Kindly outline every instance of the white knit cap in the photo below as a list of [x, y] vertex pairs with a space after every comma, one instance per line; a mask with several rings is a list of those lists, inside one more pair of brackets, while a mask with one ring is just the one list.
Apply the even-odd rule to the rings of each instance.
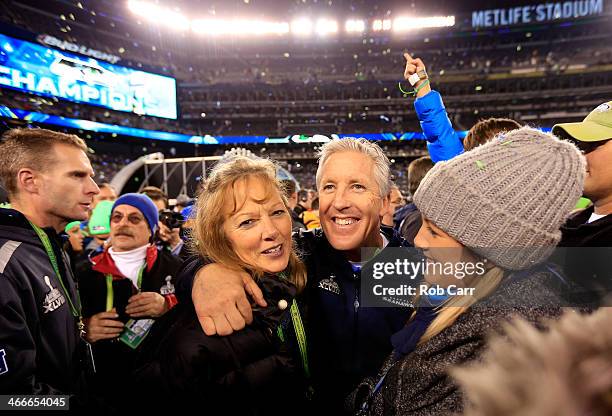
[[543, 261], [548, 257], [561, 238], [560, 228], [582, 194], [586, 165], [585, 158], [573, 144], [529, 127], [523, 127], [500, 136], [476, 148], [448, 161], [437, 163], [424, 178], [414, 196], [414, 202], [424, 216], [462, 244], [503, 268], [513, 270], [524, 269]]

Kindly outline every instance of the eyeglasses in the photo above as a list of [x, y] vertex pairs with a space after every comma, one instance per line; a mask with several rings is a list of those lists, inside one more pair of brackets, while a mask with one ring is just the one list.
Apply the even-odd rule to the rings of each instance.
[[[135, 214], [131, 214], [127, 216], [127, 221], [133, 225], [137, 225], [141, 223], [144, 219], [141, 215]], [[125, 216], [123, 214], [119, 213], [115, 213], [111, 216], [110, 221], [113, 223], [117, 224], [121, 222]]]

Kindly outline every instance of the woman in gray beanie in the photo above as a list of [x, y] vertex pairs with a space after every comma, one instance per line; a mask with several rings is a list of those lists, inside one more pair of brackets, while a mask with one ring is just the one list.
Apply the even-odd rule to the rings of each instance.
[[[483, 350], [487, 333], [501, 329], [503, 322], [511, 316], [519, 316], [533, 323], [544, 317], [557, 317], [562, 313], [563, 299], [558, 289], [562, 276], [543, 264], [561, 238], [559, 229], [581, 195], [586, 166], [584, 158], [574, 145], [525, 126], [445, 162], [440, 162], [424, 177], [413, 199], [423, 216], [423, 225], [415, 239], [415, 246], [422, 250], [426, 259], [425, 284], [415, 300], [417, 307], [407, 326], [391, 338], [394, 350], [375, 379], [365, 379], [348, 400], [349, 407], [358, 414], [439, 415], [461, 412], [463, 405], [462, 395], [447, 373], [450, 367], [478, 359]], [[453, 264], [451, 269], [434, 266]], [[473, 264], [469, 273], [465, 272], [469, 263]], [[457, 273], [459, 265], [463, 265], [462, 273]]]

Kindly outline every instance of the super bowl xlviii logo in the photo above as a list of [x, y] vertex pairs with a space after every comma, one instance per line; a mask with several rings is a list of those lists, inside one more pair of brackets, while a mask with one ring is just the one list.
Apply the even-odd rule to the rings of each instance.
[[6, 354], [4, 349], [0, 349], [0, 375], [8, 372], [8, 366], [6, 360]]
[[324, 290], [331, 292], [335, 294], [340, 295], [340, 288], [338, 284], [335, 280], [335, 275], [331, 274], [329, 278], [325, 279], [323, 279], [319, 282], [318, 287]]
[[168, 295], [176, 293], [175, 292], [175, 288], [173, 284], [171, 282], [172, 276], [168, 275], [165, 279], [165, 285], [160, 288], [160, 294], [164, 296]]
[[53, 311], [57, 309], [65, 303], [66, 301], [64, 297], [59, 290], [51, 285], [49, 276], [44, 276], [45, 284], [49, 287], [50, 291], [46, 294], [45, 299], [43, 303], [43, 308], [45, 314]]

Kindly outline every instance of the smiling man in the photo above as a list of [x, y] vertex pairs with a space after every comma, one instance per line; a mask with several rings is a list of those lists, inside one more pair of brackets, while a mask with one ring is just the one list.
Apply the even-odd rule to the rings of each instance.
[[[375, 374], [392, 347], [390, 340], [391, 335], [402, 328], [411, 313], [411, 309], [396, 307], [374, 308], [361, 306], [361, 269], [365, 259], [360, 258], [362, 248], [400, 247], [406, 243], [387, 227], [381, 229], [381, 217], [388, 211], [390, 183], [389, 178], [389, 161], [379, 146], [364, 139], [335, 139], [322, 146], [316, 178], [319, 196], [321, 229], [299, 232], [293, 236], [307, 268], [308, 277], [306, 292], [308, 312], [307, 333], [309, 358], [316, 401], [325, 414], [341, 414], [345, 397], [363, 377]], [[245, 294], [246, 289], [261, 306], [266, 306], [260, 292], [248, 276], [240, 275], [217, 264], [208, 264], [199, 271], [194, 282], [185, 276], [179, 280], [181, 301], [190, 302], [192, 293], [194, 304], [204, 331], [208, 334], [226, 335], [241, 329], [252, 320], [251, 306]], [[201, 259], [198, 264], [190, 264], [186, 269], [203, 266]]]
[[63, 243], [59, 235], [70, 221], [87, 219], [92, 200], [99, 190], [92, 178], [94, 173], [86, 153], [87, 148], [83, 140], [78, 137], [43, 129], [13, 129], [4, 134], [0, 150], [0, 179], [9, 196], [13, 209], [0, 209], [0, 393], [45, 394], [62, 394], [74, 393], [79, 389], [82, 364], [80, 352], [85, 350], [79, 337], [80, 307], [69, 260], [61, 248]]
[[380, 219], [388, 211], [388, 200], [380, 197], [389, 194], [389, 177], [375, 169], [375, 160], [369, 155], [353, 148], [349, 144], [361, 142], [337, 142], [337, 146], [330, 146], [328, 151], [322, 154], [316, 176], [319, 193], [319, 209], [321, 224], [330, 243], [334, 248], [344, 253], [349, 261], [361, 261], [361, 247], [383, 247], [383, 239], [380, 229]]
[[[147, 195], [131, 193], [119, 197], [112, 206], [110, 221], [110, 238], [112, 246], [93, 258], [88, 266], [79, 272], [79, 282], [85, 320], [86, 338], [92, 345], [97, 370], [94, 380], [96, 390], [115, 406], [119, 406], [123, 397], [122, 390], [130, 372], [139, 346], [156, 319], [166, 313], [176, 302], [174, 287], [175, 276], [182, 262], [167, 250], [160, 250], [152, 243], [158, 221], [158, 211], [153, 201]], [[137, 328], [146, 331], [140, 337], [137, 333]]]

